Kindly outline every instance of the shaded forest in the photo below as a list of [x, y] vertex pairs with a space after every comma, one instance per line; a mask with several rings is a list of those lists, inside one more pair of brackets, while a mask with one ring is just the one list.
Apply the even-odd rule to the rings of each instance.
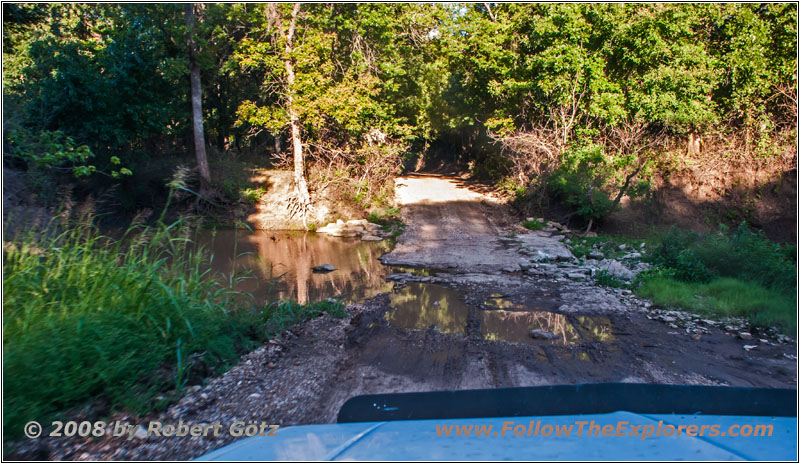
[[[4, 163], [25, 170], [27, 181], [45, 203], [62, 201], [53, 183], [68, 184], [76, 193], [107, 197], [114, 210], [132, 214], [166, 198], [166, 183], [179, 164], [187, 166], [186, 188], [200, 196], [194, 202], [218, 207], [245, 197], [258, 197], [260, 190], [231, 187], [219, 167], [246, 158], [261, 166], [293, 170], [296, 211], [303, 216], [321, 190], [367, 210], [392, 206], [392, 177], [404, 170], [452, 168], [496, 184], [527, 213], [553, 210], [590, 228], [630, 199], [649, 198], [661, 187], [668, 187], [670, 174], [707, 167], [701, 177], [720, 176], [715, 199], [737, 197], [733, 220], [749, 219], [747, 209], [763, 187], [775, 188], [787, 172], [796, 172], [797, 56], [797, 6], [789, 4], [208, 4], [5, 4], [3, 8]], [[729, 174], [736, 169], [767, 174], [745, 179]]]

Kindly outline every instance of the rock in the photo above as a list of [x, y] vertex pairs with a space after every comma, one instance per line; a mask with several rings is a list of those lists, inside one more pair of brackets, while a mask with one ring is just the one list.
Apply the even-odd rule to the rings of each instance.
[[363, 235], [361, 238], [362, 241], [381, 241], [384, 239], [383, 238], [373, 235]]
[[788, 359], [793, 360], [797, 360], [797, 356], [795, 355], [784, 353], [783, 352], [783, 356]]
[[595, 232], [589, 231], [591, 232], [586, 233], [585, 236], [586, 237], [596, 237], [599, 235]]
[[618, 250], [624, 250], [628, 247], [624, 244], [622, 244], [618, 246]]
[[738, 334], [738, 337], [743, 340], [748, 340], [752, 339], [752, 335], [748, 332], [742, 332]]
[[530, 332], [531, 338], [536, 339], [545, 339], [549, 340], [558, 338], [558, 336], [550, 332], [543, 330], [539, 329], [535, 329]]
[[748, 352], [758, 347], [758, 345], [745, 345], [743, 346], [744, 350], [748, 351]]
[[635, 273], [628, 269], [621, 263], [613, 259], [605, 259], [598, 264], [598, 268], [602, 270], [606, 270], [610, 274], [623, 279], [627, 280], [631, 280], [635, 277]]
[[520, 234], [515, 238], [520, 244], [522, 254], [531, 256], [532, 260], [537, 262], [558, 261], [567, 261], [572, 260], [573, 256], [569, 249], [560, 241], [549, 239], [536, 233]]
[[764, 344], [769, 344], [769, 341], [766, 339], [759, 339], [760, 342]]
[[604, 259], [604, 255], [602, 252], [598, 251], [593, 251], [588, 254], [588, 256], [589, 258], [598, 260], [602, 260]]
[[631, 252], [622, 257], [624, 258], [622, 259], [641, 259], [642, 257], [641, 253], [635, 252]]
[[340, 219], [335, 223], [330, 223], [321, 228], [317, 229], [317, 233], [323, 233], [339, 237], [377, 236], [380, 232], [380, 225], [371, 223], [364, 219], [352, 220], [345, 222]]
[[569, 279], [578, 281], [582, 281], [585, 279], [585, 275], [581, 273], [568, 273], [567, 276]]
[[320, 265], [314, 266], [312, 268], [313, 272], [320, 273], [325, 273], [335, 271], [336, 269], [335, 267], [329, 264], [322, 264], [324, 265]]

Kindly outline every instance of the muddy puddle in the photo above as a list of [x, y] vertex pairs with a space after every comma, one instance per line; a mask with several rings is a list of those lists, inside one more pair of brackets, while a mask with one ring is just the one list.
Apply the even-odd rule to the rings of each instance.
[[411, 283], [391, 294], [390, 299], [391, 307], [395, 309], [386, 313], [385, 318], [392, 327], [407, 329], [427, 329], [432, 327], [439, 332], [449, 334], [466, 335], [466, 328], [470, 308], [462, 302], [457, 291], [436, 285], [419, 283]]
[[[501, 294], [491, 294], [484, 303], [491, 309], [474, 309], [462, 302], [459, 291], [437, 285], [424, 283], [412, 283], [396, 290], [390, 295], [391, 309], [384, 316], [391, 327], [422, 330], [433, 329], [445, 334], [466, 335], [471, 318], [476, 320], [480, 329], [480, 336], [486, 340], [519, 343], [534, 345], [543, 343], [569, 346], [594, 342], [609, 343], [614, 341], [611, 319], [604, 317], [567, 315], [538, 310], [538, 305], [533, 308], [506, 298]], [[532, 330], [546, 331], [555, 336], [549, 340], [533, 339], [530, 334]]]
[[[390, 292], [391, 310], [384, 315], [390, 327], [419, 330], [433, 329], [441, 333], [462, 336], [479, 336], [485, 340], [510, 342], [534, 345], [541, 344], [570, 346], [590, 342], [611, 342], [615, 339], [609, 318], [558, 314], [553, 311], [557, 305], [556, 295], [545, 292], [531, 292], [511, 298], [501, 293], [489, 293], [478, 309], [465, 303], [460, 292], [451, 288], [429, 283], [412, 283], [394, 288], [394, 284], [385, 280], [388, 274], [407, 273], [416, 276], [436, 276], [441, 270], [414, 267], [384, 266], [377, 259], [389, 250], [386, 242], [363, 242], [357, 239], [345, 239], [307, 232], [217, 230], [202, 232], [195, 241], [213, 253], [213, 269], [227, 275], [247, 276], [236, 284], [237, 290], [250, 293], [259, 302], [288, 298], [304, 303], [337, 296], [349, 303], [362, 301], [378, 294]], [[529, 335], [533, 329], [553, 333], [555, 338], [548, 340], [534, 339]], [[327, 273], [314, 273], [312, 266], [331, 264], [337, 270]]]
[[[247, 277], [236, 285], [237, 290], [251, 293], [258, 302], [288, 298], [304, 303], [340, 296], [347, 302], [357, 302], [392, 289], [392, 284], [385, 281], [390, 269], [380, 264], [378, 258], [388, 250], [386, 242], [364, 242], [357, 239], [345, 239], [307, 232], [258, 231], [234, 230], [202, 231], [196, 239], [197, 243], [206, 247], [213, 255], [213, 268], [227, 276], [233, 271]], [[312, 266], [329, 264], [335, 267], [335, 271], [327, 273], [313, 273]]]

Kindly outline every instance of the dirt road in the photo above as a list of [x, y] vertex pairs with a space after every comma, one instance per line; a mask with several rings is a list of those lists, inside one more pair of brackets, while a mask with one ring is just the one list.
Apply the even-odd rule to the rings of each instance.
[[[296, 327], [253, 353], [226, 374], [193, 391], [162, 415], [123, 419], [140, 424], [150, 420], [193, 423], [253, 421], [287, 425], [331, 422], [346, 399], [359, 394], [603, 382], [632, 382], [782, 387], [796, 386], [796, 363], [786, 356], [796, 352], [795, 343], [742, 341], [729, 333], [723, 325], [676, 313], [664, 313], [624, 291], [597, 287], [588, 279], [563, 277], [577, 268], [559, 237], [545, 234], [508, 234], [516, 221], [501, 203], [486, 195], [470, 191], [457, 180], [437, 177], [398, 178], [397, 195], [408, 228], [393, 251], [382, 261], [396, 267], [394, 291], [349, 307], [348, 319], [321, 318]], [[187, 438], [105, 439], [96, 441], [32, 440], [19, 453], [53, 459], [189, 459], [234, 440], [230, 436], [214, 438]], [[553, 338], [531, 339], [530, 330], [537, 329]], [[744, 344], [758, 344], [758, 349], [744, 350]]]

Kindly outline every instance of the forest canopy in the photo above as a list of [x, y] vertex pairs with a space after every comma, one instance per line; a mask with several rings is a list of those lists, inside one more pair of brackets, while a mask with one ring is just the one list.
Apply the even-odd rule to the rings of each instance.
[[[338, 176], [352, 197], [370, 183], [370, 198], [357, 198], [365, 205], [384, 200], [390, 179], [404, 166], [413, 168], [443, 157], [468, 167], [474, 175], [490, 178], [522, 198], [546, 191], [586, 220], [597, 220], [616, 208], [622, 197], [646, 193], [650, 176], [669, 165], [677, 150], [702, 159], [709, 152], [756, 159], [770, 158], [796, 139], [797, 57], [797, 6], [793, 4], [494, 4], [195, 4], [188, 10], [181, 4], [17, 4], [3, 4], [4, 153], [36, 172], [66, 172], [84, 179], [90, 189], [116, 183], [135, 184], [149, 160], [178, 153], [193, 153], [190, 60], [200, 72], [205, 143], [214, 157], [239, 152], [261, 153], [269, 164], [291, 163], [312, 191]], [[134, 198], [129, 203], [134, 210], [142, 200]]]

